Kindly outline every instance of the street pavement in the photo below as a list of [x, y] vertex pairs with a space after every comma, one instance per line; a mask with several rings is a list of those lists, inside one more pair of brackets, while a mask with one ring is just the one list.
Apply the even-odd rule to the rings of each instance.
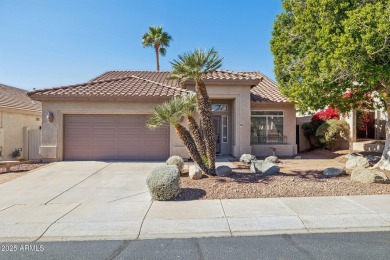
[[0, 186], [0, 242], [67, 241], [96, 240], [135, 240], [165, 238], [226, 237], [258, 235], [336, 232], [381, 231], [390, 231], [390, 195], [287, 198], [278, 198], [226, 200], [201, 200], [177, 202], [173, 201], [163, 202], [151, 201], [145, 181], [151, 169], [162, 163], [84, 162], [59, 162], [37, 170]]
[[[85, 241], [77, 242], [73, 241], [53, 242], [18, 243], [0, 243], [0, 247], [5, 250], [0, 252], [0, 259], [6, 260], [23, 259], [89, 259], [93, 260], [132, 259], [139, 259], [150, 260], [161, 259], [209, 260], [266, 259], [336, 259], [341, 260], [346, 259], [361, 260], [359, 259], [376, 260], [389, 259], [390, 251], [390, 232], [368, 232], [364, 233], [342, 233], [279, 235], [243, 237], [173, 239], [135, 240], [100, 241]], [[6, 250], [12, 248], [16, 251]]]

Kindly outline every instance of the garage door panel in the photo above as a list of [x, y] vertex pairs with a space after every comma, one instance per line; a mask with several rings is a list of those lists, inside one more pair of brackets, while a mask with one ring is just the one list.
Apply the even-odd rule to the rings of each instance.
[[138, 135], [142, 134], [143, 131], [144, 133], [144, 129], [140, 127], [129, 127], [123, 128], [125, 127], [120, 127], [117, 129], [118, 133], [118, 134], [133, 135]]
[[66, 134], [66, 135], [73, 136], [82, 135], [86, 135], [90, 134], [90, 128], [82, 127], [84, 128], [78, 127], [71, 127], [73, 128], [69, 128], [69, 129]]
[[151, 130], [147, 129], [149, 130], [144, 133], [147, 135], [164, 135], [169, 134], [169, 128], [165, 127], [161, 127], [163, 128], [158, 128]]
[[167, 147], [165, 146], [170, 145], [168, 144], [170, 143], [165, 140], [145, 140], [144, 143], [145, 146], [150, 147]]
[[92, 142], [91, 147], [94, 148], [115, 148], [116, 146], [116, 140], [94, 140], [94, 142]]
[[92, 127], [91, 130], [90, 134], [105, 135], [114, 135], [116, 132], [116, 128], [114, 127]]
[[143, 140], [122, 140], [118, 145], [117, 144], [118, 148], [130, 150], [135, 150], [139, 149], [139, 148], [144, 146], [144, 144]]
[[165, 160], [169, 155], [169, 127], [165, 126], [154, 131], [149, 130], [145, 125], [148, 115], [64, 115], [64, 160]]
[[83, 148], [84, 147], [89, 147], [90, 143], [90, 140], [76, 140], [72, 139], [74, 140], [68, 140], [68, 143], [70, 147], [75, 147], [73, 148], [79, 147]]
[[71, 149], [66, 151], [69, 155], [68, 160], [93, 160], [93, 157], [90, 151], [91, 150]]

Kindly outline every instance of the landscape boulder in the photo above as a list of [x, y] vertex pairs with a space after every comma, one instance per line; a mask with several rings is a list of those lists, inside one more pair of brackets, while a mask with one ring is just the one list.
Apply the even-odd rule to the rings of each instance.
[[349, 159], [346, 163], [346, 169], [351, 170], [352, 170], [358, 167], [362, 167], [364, 168], [369, 166], [369, 162], [368, 159], [360, 156], [356, 156]]
[[268, 175], [276, 174], [279, 173], [280, 169], [278, 166], [270, 162], [262, 161], [253, 161], [250, 167], [251, 172], [259, 174]]
[[331, 167], [330, 168], [326, 168], [323, 172], [323, 175], [329, 177], [333, 177], [340, 176], [346, 174], [346, 171], [344, 169]]
[[254, 155], [248, 154], [243, 154], [240, 158], [240, 162], [247, 163], [245, 164], [250, 164], [251, 162], [256, 160], [256, 157]]
[[366, 156], [366, 158], [371, 166], [375, 165], [378, 161], [379, 162], [381, 158], [380, 157], [380, 156], [379, 156], [370, 155]]
[[363, 155], [359, 153], [350, 153], [352, 154], [348, 154], [344, 156], [345, 158], [349, 160], [350, 159], [352, 159], [358, 157], [363, 157]]
[[270, 156], [264, 159], [266, 160], [263, 161], [274, 163], [279, 163], [279, 158], [275, 156]]
[[217, 176], [226, 177], [230, 176], [232, 173], [232, 169], [228, 166], [223, 166], [225, 165], [221, 166], [220, 166], [216, 168], [216, 174]]
[[351, 180], [363, 183], [390, 183], [389, 179], [383, 172], [375, 170], [365, 168], [361, 167], [356, 167], [352, 172], [351, 176]]
[[195, 180], [201, 179], [202, 177], [202, 170], [196, 165], [193, 165], [189, 166], [189, 178]]

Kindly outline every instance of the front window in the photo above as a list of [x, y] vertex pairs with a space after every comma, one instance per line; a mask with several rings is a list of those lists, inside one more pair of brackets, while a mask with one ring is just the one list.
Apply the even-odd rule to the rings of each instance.
[[283, 111], [251, 111], [251, 144], [282, 143], [286, 143], [286, 138], [283, 134]]
[[213, 104], [212, 107], [212, 111], [214, 112], [223, 111], [227, 111], [228, 109], [228, 105], [226, 104]]

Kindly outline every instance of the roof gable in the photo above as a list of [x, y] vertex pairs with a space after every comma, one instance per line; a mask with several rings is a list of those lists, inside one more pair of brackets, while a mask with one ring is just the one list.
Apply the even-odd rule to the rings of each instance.
[[41, 110], [41, 103], [33, 100], [28, 97], [27, 95], [27, 91], [25, 90], [9, 86], [2, 84], [0, 84], [0, 108], [14, 109], [18, 110], [22, 110], [36, 112], [40, 112]]

